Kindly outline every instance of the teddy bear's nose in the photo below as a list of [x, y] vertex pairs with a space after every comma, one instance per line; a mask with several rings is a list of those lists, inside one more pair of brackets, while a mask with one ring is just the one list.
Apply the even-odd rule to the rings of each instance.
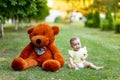
[[39, 40], [38, 38], [36, 41], [37, 44], [40, 44], [41, 42], [40, 38]]

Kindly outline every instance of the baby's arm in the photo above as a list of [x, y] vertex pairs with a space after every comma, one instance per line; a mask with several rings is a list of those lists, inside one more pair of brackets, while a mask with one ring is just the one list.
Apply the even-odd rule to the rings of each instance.
[[70, 63], [68, 64], [70, 68], [76, 68], [76, 63], [75, 65], [72, 57], [68, 58], [70, 59]]
[[69, 67], [74, 68], [76, 67], [76, 63], [75, 65], [73, 58], [73, 54], [71, 50], [67, 51], [69, 52], [69, 59], [70, 63], [69, 61]]
[[74, 64], [73, 59], [70, 55], [69, 61], [70, 59], [70, 64]]
[[83, 60], [85, 60], [87, 58], [88, 54], [86, 53], [85, 52], [81, 58]]
[[83, 57], [82, 55], [81, 59], [84, 60], [86, 59], [88, 55], [87, 52], [86, 47], [84, 47]]

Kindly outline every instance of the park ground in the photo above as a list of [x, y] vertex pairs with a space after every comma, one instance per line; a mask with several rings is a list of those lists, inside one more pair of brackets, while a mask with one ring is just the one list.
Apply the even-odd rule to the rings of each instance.
[[[86, 28], [78, 24], [68, 24], [70, 25], [62, 24], [56, 24], [56, 25], [60, 26], [60, 33], [56, 36], [56, 40], [55, 41], [57, 45], [61, 51], [65, 59], [65, 65], [57, 72], [48, 72], [43, 70], [39, 67], [35, 67], [22, 71], [14, 71], [11, 67], [11, 63], [14, 58], [18, 56], [24, 47], [30, 42], [29, 37], [27, 33], [27, 29], [25, 28], [24, 30], [20, 30], [16, 32], [10, 28], [5, 28], [5, 37], [0, 39], [0, 80], [120, 80], [120, 74], [119, 70], [120, 66], [120, 57], [119, 59], [120, 53], [120, 34], [116, 34], [112, 31], [102, 31], [98, 29], [88, 28]], [[71, 49], [69, 43], [69, 39], [74, 36], [78, 36], [81, 39], [82, 47], [86, 46], [88, 51], [88, 56], [87, 60], [94, 63], [95, 65], [102, 66], [100, 65], [104, 66], [104, 69], [102, 70], [97, 71], [92, 69], [87, 68], [81, 69], [77, 71], [73, 69], [69, 69], [67, 65], [68, 63], [69, 58], [68, 54], [68, 50]], [[50, 24], [53, 25], [55, 25], [54, 24]]]

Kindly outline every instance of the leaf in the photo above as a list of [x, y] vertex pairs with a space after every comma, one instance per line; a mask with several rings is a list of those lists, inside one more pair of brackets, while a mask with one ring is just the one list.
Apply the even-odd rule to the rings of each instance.
[[27, 4], [27, 1], [23, 0], [18, 0], [18, 5], [19, 5], [23, 6]]
[[17, 0], [10, 0], [11, 4], [11, 5], [15, 6], [17, 4]]

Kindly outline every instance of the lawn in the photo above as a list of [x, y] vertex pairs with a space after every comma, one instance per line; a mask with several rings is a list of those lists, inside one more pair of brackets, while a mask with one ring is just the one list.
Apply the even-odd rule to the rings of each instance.
[[[120, 34], [116, 34], [113, 32], [105, 32], [101, 31], [98, 29], [91, 29], [83, 27], [77, 24], [78, 25], [72, 24], [68, 25], [64, 24], [58, 24], [56, 25], [60, 26], [60, 30], [61, 30], [58, 36], [56, 36], [56, 41], [55, 41], [57, 45], [61, 51], [65, 59], [65, 63], [64, 67], [61, 68], [59, 72], [48, 72], [43, 70], [39, 67], [35, 67], [22, 71], [14, 71], [11, 67], [11, 63], [14, 58], [18, 56], [22, 50], [30, 41], [27, 33], [27, 29], [21, 30], [17, 31], [19, 32], [13, 32], [15, 31], [8, 29], [10, 30], [5, 29], [5, 37], [2, 39], [0, 39], [0, 80], [120, 80], [120, 70], [119, 72], [120, 64], [120, 57], [119, 59], [120, 53]], [[71, 49], [69, 43], [69, 39], [74, 36], [78, 36], [81, 39], [82, 47], [86, 46], [88, 51], [88, 56], [87, 60], [94, 63], [94, 64], [99, 66], [103, 65], [105, 69], [97, 71], [92, 69], [86, 68], [76, 71], [73, 69], [69, 69], [67, 65], [68, 63], [68, 50]]]

